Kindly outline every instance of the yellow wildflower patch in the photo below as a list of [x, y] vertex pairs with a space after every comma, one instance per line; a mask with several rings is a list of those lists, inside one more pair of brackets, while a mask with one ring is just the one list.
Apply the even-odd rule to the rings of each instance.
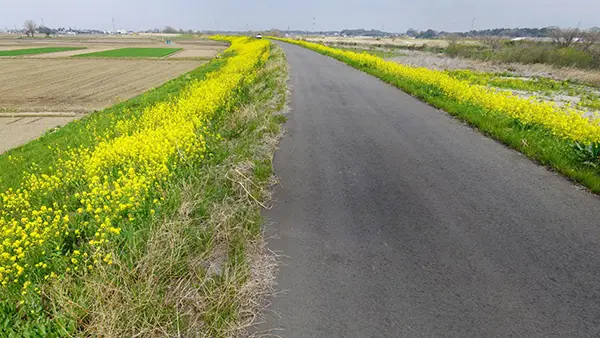
[[9, 294], [25, 296], [30, 285], [57, 278], [66, 273], [84, 273], [93, 269], [94, 264], [112, 264], [115, 258], [110, 252], [126, 232], [146, 216], [158, 213], [168, 181], [180, 168], [202, 161], [207, 153], [207, 140], [219, 138], [209, 132], [208, 124], [219, 112], [229, 110], [240, 102], [242, 88], [255, 81], [257, 69], [269, 56], [269, 42], [264, 40], [215, 37], [232, 42], [228, 52], [233, 54], [219, 70], [208, 74], [204, 79], [191, 81], [182, 94], [175, 98], [148, 107], [138, 116], [126, 121], [115, 122], [110, 134], [96, 136], [99, 141], [94, 147], [59, 150], [64, 153], [47, 174], [37, 174], [35, 170], [25, 175], [19, 188], [0, 192], [0, 289]]

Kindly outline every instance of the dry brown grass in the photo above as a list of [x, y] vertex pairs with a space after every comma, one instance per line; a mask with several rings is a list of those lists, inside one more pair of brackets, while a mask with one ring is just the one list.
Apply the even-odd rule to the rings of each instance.
[[[108, 337], [165, 337], [175, 335], [185, 337], [238, 336], [257, 321], [263, 304], [262, 300], [272, 288], [276, 263], [275, 258], [265, 247], [260, 236], [249, 239], [244, 246], [245, 264], [233, 268], [229, 260], [233, 243], [237, 240], [236, 229], [241, 225], [239, 218], [240, 212], [238, 203], [247, 204], [243, 199], [237, 202], [229, 200], [213, 205], [210, 209], [210, 217], [208, 221], [197, 220], [191, 213], [198, 201], [195, 191], [198, 187], [193, 184], [183, 187], [182, 204], [177, 215], [172, 219], [157, 223], [148, 242], [146, 250], [133, 269], [124, 261], [116, 260], [113, 267], [98, 266], [93, 275], [87, 275], [77, 293], [72, 292], [78, 282], [67, 280], [49, 290], [49, 294], [62, 310], [84, 323], [86, 335]], [[194, 241], [203, 241], [197, 237], [203, 233], [213, 233], [206, 247], [194, 252]], [[218, 320], [223, 311], [237, 311], [236, 320], [221, 324]]]
[[385, 45], [401, 47], [419, 47], [425, 45], [432, 47], [437, 47], [442, 48], [447, 47], [449, 42], [447, 40], [439, 39], [420, 39], [398, 38], [380, 38], [358, 37], [305, 37], [306, 41], [321, 43], [346, 45], [350, 44], [354, 45], [363, 46]]
[[104, 108], [133, 97], [176, 77], [201, 65], [201, 61], [104, 60], [80, 59], [20, 59], [0, 59], [0, 66], [0, 108], [12, 111], [34, 112], [38, 111], [51, 112], [87, 112]]
[[585, 84], [588, 84], [596, 86], [600, 86], [600, 70], [587, 70], [571, 68], [561, 68], [549, 66], [549, 65], [536, 64], [531, 66], [530, 71], [544, 74], [548, 74], [548, 78], [549, 77], [562, 80], [569, 80]]

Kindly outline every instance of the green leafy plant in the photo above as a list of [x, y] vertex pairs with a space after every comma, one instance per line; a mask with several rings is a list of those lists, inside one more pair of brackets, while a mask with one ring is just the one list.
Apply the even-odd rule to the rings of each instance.
[[577, 141], [574, 145], [575, 151], [579, 159], [583, 164], [596, 168], [600, 167], [600, 143], [592, 143], [588, 145], [582, 144]]

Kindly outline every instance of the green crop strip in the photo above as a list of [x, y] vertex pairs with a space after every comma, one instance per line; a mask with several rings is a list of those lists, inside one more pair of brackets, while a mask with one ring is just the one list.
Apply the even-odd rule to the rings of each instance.
[[180, 48], [122, 48], [120, 49], [110, 50], [106, 51], [84, 54], [77, 55], [73, 57], [81, 57], [116, 58], [155, 58], [164, 57], [172, 54], [183, 49]]
[[13, 50], [8, 50], [0, 51], [0, 56], [15, 56], [28, 55], [43, 54], [59, 52], [85, 49], [85, 47], [46, 47], [42, 48], [23, 49]]

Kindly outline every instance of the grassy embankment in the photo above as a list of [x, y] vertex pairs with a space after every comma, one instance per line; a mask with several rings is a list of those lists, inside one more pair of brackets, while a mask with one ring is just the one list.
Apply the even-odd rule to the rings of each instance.
[[122, 49], [117, 49], [105, 51], [76, 55], [72, 57], [83, 57], [116, 58], [154, 58], [164, 57], [172, 54], [183, 49], [181, 48], [120, 48]]
[[[219, 58], [146, 94], [73, 123], [26, 145], [0, 156], [2, 183], [4, 204], [0, 206], [2, 246], [0, 279], [3, 283], [0, 310], [0, 335], [56, 336], [87, 335], [107, 337], [173, 335], [194, 336], [229, 336], [239, 333], [252, 321], [260, 306], [259, 296], [269, 288], [272, 259], [265, 251], [261, 235], [260, 208], [268, 198], [272, 172], [271, 159], [284, 117], [278, 114], [285, 104], [286, 65], [283, 54], [265, 42], [240, 39]], [[15, 231], [34, 239], [35, 243], [25, 243], [14, 237]], [[43, 223], [49, 208], [54, 217]], [[18, 205], [13, 201], [26, 201]]]
[[43, 54], [59, 52], [85, 49], [87, 47], [45, 47], [41, 48], [20, 49], [16, 50], [6, 50], [0, 51], [0, 56], [15, 56], [28, 55]]
[[483, 133], [521, 152], [542, 165], [546, 166], [584, 185], [596, 193], [600, 193], [600, 146], [600, 127], [596, 121], [587, 119], [571, 109], [561, 109], [550, 103], [543, 103], [517, 97], [509, 93], [496, 91], [452, 77], [444, 72], [405, 66], [369, 55], [342, 51], [322, 45], [296, 40], [280, 39], [287, 42], [294, 43], [332, 57], [379, 78], [436, 107], [440, 108], [475, 127]]

